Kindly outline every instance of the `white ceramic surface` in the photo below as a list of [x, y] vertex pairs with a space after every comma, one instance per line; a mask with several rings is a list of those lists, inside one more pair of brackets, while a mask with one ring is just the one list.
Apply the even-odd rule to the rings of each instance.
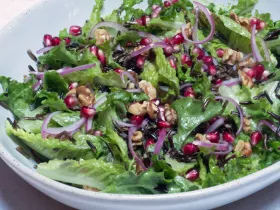
[[[137, 209], [151, 209], [155, 210], [160, 209], [208, 209], [220, 206], [237, 200], [255, 192], [267, 186], [280, 179], [280, 162], [266, 169], [241, 179], [215, 187], [193, 192], [169, 195], [146, 196], [134, 195], [114, 195], [89, 192], [67, 186], [51, 180], [36, 173], [33, 168], [34, 162], [26, 159], [15, 150], [17, 144], [9, 139], [4, 132], [4, 124], [6, 117], [12, 116], [4, 110], [0, 108], [0, 113], [2, 117], [0, 121], [0, 131], [1, 135], [0, 146], [0, 156], [15, 172], [32, 185], [49, 196], [63, 203], [79, 209]], [[41, 47], [40, 41], [43, 34], [46, 33], [56, 34], [62, 28], [67, 27], [73, 24], [82, 24], [88, 17], [92, 8], [93, 0], [85, 0], [81, 1], [73, 0], [52, 0], [43, 3], [16, 19], [0, 32], [0, 44], [2, 51], [0, 58], [0, 75], [10, 76], [16, 79], [22, 79], [22, 75], [27, 72], [27, 65], [31, 63], [25, 52], [29, 48], [34, 51]], [[271, 1], [266, 4], [265, 0], [260, 0], [260, 7], [262, 11], [271, 11], [276, 19], [277, 17], [277, 0]], [[105, 8], [110, 9], [120, 1], [114, 0], [107, 0]], [[218, 2], [226, 2], [220, 0]]]

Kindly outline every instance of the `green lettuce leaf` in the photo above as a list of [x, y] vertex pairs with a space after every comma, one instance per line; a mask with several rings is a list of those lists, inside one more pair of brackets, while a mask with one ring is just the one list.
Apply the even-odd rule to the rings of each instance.
[[96, 188], [102, 190], [109, 186], [115, 182], [116, 176], [125, 172], [124, 166], [103, 162], [105, 161], [93, 159], [91, 160], [81, 160], [77, 161], [73, 160], [68, 160], [64, 161], [62, 160], [52, 160], [47, 163], [43, 163], [39, 164], [37, 168], [37, 172], [49, 178], [59, 181], [74, 184]]
[[252, 12], [254, 8], [258, 2], [258, 0], [238, 0], [238, 2], [237, 4], [232, 6], [230, 10], [231, 11], [235, 13], [239, 16], [243, 16], [250, 17], [252, 16]]
[[75, 123], [76, 122], [80, 119], [80, 114], [79, 112], [65, 113], [66, 112], [58, 114], [57, 113], [54, 117], [53, 115], [52, 121], [53, 121], [57, 124], [62, 127], [68, 126]]
[[112, 87], [125, 88], [126, 86], [122, 81], [119, 74], [113, 71], [108, 71], [110, 72], [100, 74], [94, 78], [93, 83], [96, 86], [107, 86]]
[[46, 71], [44, 75], [44, 83], [43, 81], [44, 89], [45, 89], [50, 92], [55, 92], [59, 94], [59, 95], [64, 94], [68, 92], [68, 85], [67, 83], [60, 74], [55, 71]]
[[173, 181], [173, 182], [168, 185], [168, 193], [178, 193], [191, 191], [198, 190], [200, 187], [192, 182], [181, 176], [176, 176]]
[[190, 163], [178, 162], [177, 160], [173, 159], [168, 155], [166, 155], [165, 158], [166, 163], [170, 165], [173, 170], [180, 174], [184, 174], [190, 169], [194, 167], [197, 163], [195, 162]]
[[178, 114], [178, 133], [174, 136], [173, 140], [176, 148], [180, 150], [183, 144], [186, 143], [187, 138], [195, 128], [201, 124], [201, 123], [206, 122], [221, 113], [222, 109], [222, 107], [220, 103], [216, 102], [210, 102], [205, 111], [202, 110], [203, 102], [194, 100], [190, 98], [186, 98], [175, 101], [172, 105], [172, 106], [176, 111]]

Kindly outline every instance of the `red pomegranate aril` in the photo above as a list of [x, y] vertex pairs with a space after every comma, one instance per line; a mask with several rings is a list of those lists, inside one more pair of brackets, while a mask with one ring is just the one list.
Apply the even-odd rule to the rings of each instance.
[[200, 60], [205, 56], [205, 52], [200, 48], [196, 48], [198, 47], [194, 48], [192, 52], [193, 52], [193, 54], [197, 55], [197, 59]]
[[76, 96], [72, 95], [68, 95], [64, 100], [64, 102], [69, 109], [74, 107], [77, 106], [78, 102], [78, 100]]
[[211, 65], [213, 62], [213, 60], [211, 56], [204, 56], [202, 60], [203, 60], [204, 64], [209, 65]]
[[252, 69], [250, 69], [247, 73], [246, 71], [247, 76], [249, 76], [251, 78], [255, 78], [256, 74], [256, 72]]
[[208, 70], [209, 74], [213, 76], [217, 74], [217, 70], [215, 66], [214, 65], [210, 65], [209, 67], [208, 65]]
[[184, 93], [184, 97], [188, 97], [195, 98], [195, 93], [192, 87], [189, 87], [185, 89]]
[[218, 79], [214, 81], [214, 85], [219, 86], [221, 86], [223, 81], [222, 79]]
[[224, 132], [223, 135], [223, 140], [228, 142], [229, 143], [233, 143], [235, 139], [233, 135], [234, 134], [232, 134], [228, 132]]
[[182, 54], [181, 57], [181, 64], [184, 65], [189, 65], [187, 66], [191, 67], [193, 63], [192, 62], [191, 58], [186, 54]]
[[117, 68], [113, 70], [115, 71], [115, 72], [119, 74], [123, 72], [123, 70], [119, 68]]
[[178, 45], [183, 43], [184, 42], [184, 38], [182, 34], [183, 33], [179, 33], [175, 35], [170, 41], [171, 44], [174, 45]]
[[171, 58], [169, 58], [169, 62], [171, 67], [175, 69], [177, 68], [176, 62], [175, 59]]
[[59, 37], [53, 37], [52, 41], [52, 45], [55, 46], [61, 45], [60, 44], [61, 41]]
[[208, 140], [213, 143], [218, 143], [220, 139], [220, 135], [219, 132], [214, 132], [206, 134], [206, 136], [207, 140]]
[[137, 125], [141, 125], [144, 119], [144, 117], [143, 116], [133, 115], [132, 117], [131, 115], [130, 121], [132, 124]]
[[102, 136], [103, 135], [102, 131], [98, 130], [94, 131], [93, 135], [96, 136]]
[[174, 45], [173, 48], [173, 53], [177, 53], [181, 52], [181, 49], [179, 45]]
[[168, 1], [164, 1], [164, 7], [166, 7], [166, 8], [171, 6], [171, 3]]
[[128, 42], [127, 41], [125, 45], [126, 47], [130, 47], [134, 46], [133, 42], [129, 41]]
[[136, 66], [141, 69], [144, 67], [145, 62], [146, 58], [144, 56], [140, 55], [138, 57], [137, 55], [136, 62]]
[[255, 76], [256, 80], [261, 80], [264, 72], [265, 70], [264, 66], [261, 64], [256, 64], [258, 65], [253, 66], [252, 70], [255, 72]]
[[78, 87], [78, 83], [76, 82], [74, 82], [70, 84], [68, 88], [70, 90], [74, 89]]
[[256, 27], [256, 29], [260, 31], [261, 30], [265, 28], [266, 24], [264, 21], [260, 21], [260, 22]]
[[188, 179], [188, 180], [193, 182], [194, 181], [198, 179], [199, 177], [199, 171], [196, 169], [192, 169], [190, 170], [186, 173], [185, 178]]
[[163, 49], [166, 56], [168, 56], [172, 55], [173, 51], [173, 47], [172, 46], [168, 46]]
[[53, 37], [50, 35], [48, 34], [45, 34], [43, 38], [43, 43], [45, 47], [49, 47], [54, 45], [52, 45], [52, 41]]
[[216, 50], [217, 55], [219, 58], [223, 58], [224, 54], [224, 50], [220, 48], [221, 49], [217, 49], [217, 52]]
[[64, 37], [64, 40], [66, 44], [67, 45], [71, 44], [71, 38], [70, 37], [66, 37], [65, 39]]
[[92, 54], [97, 57], [98, 55], [98, 47], [94, 46], [91, 46], [89, 49]]
[[100, 60], [100, 62], [104, 67], [106, 64], [106, 58], [104, 52], [100, 49], [98, 49], [98, 57], [97, 55], [99, 62]]
[[250, 138], [251, 142], [252, 145], [255, 146], [263, 139], [263, 137], [261, 133], [262, 132], [256, 131], [252, 133]]
[[92, 117], [96, 114], [96, 110], [94, 108], [86, 107], [85, 106], [81, 108], [81, 115], [84, 117], [88, 118]]
[[147, 138], [145, 145], [145, 149], [147, 149], [150, 145], [154, 145], [155, 144], [155, 140], [151, 138], [149, 138], [148, 140]]
[[255, 24], [256, 26], [257, 28], [260, 23], [260, 20], [257, 18], [252, 18], [250, 21], [250, 25], [252, 28]]
[[142, 38], [140, 42], [141, 45], [148, 45], [152, 43], [153, 42], [151, 38], [145, 37], [146, 38]]
[[145, 26], [150, 22], [150, 17], [146, 15], [145, 15], [140, 18], [135, 21], [140, 25]]
[[69, 30], [69, 33], [73, 36], [78, 36], [82, 34], [82, 28], [79, 26], [71, 26]]
[[186, 143], [188, 144], [184, 145], [183, 149], [183, 153], [186, 155], [191, 155], [198, 152], [199, 149], [198, 146], [195, 145], [191, 143]]
[[165, 121], [159, 121], [157, 124], [158, 128], [171, 128], [172, 127], [171, 124]]

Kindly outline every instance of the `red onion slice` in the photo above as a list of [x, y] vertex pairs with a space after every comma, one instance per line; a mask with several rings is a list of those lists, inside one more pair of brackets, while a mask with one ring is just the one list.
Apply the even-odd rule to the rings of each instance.
[[265, 57], [267, 62], [271, 62], [270, 54], [266, 44], [264, 40], [262, 38], [261, 40], [261, 44], [264, 51]]
[[139, 85], [135, 78], [127, 71], [122, 71], [120, 74], [121, 79], [124, 84], [126, 84], [124, 76], [128, 76], [127, 77], [132, 83], [134, 83], [137, 88], [139, 88]]
[[157, 43], [153, 43], [141, 48], [141, 49], [138, 50], [133, 52], [130, 56], [132, 58], [137, 56], [148, 51], [153, 48], [158, 47], [165, 48], [169, 46], [166, 42], [155, 42]]
[[117, 125], [121, 127], [129, 127], [127, 128], [135, 127], [136, 129], [137, 126], [135, 124], [127, 123], [124, 122], [119, 120], [114, 120]]
[[88, 133], [92, 128], [93, 121], [93, 117], [91, 117], [86, 120], [85, 129], [86, 133]]
[[219, 155], [226, 155], [230, 153], [231, 151], [232, 153], [233, 147], [230, 143], [228, 146], [228, 150], [226, 151], [217, 151], [212, 153], [212, 154]]
[[216, 150], [223, 151], [227, 151], [228, 149], [229, 144], [228, 143], [224, 141], [224, 142], [217, 144], [219, 143], [213, 143], [204, 141], [196, 140], [193, 143], [193, 144], [198, 146], [201, 147], [212, 148], [213, 146]]
[[274, 125], [273, 125], [271, 121], [265, 120], [260, 120], [257, 126], [258, 131], [262, 132], [261, 131], [264, 125], [271, 129], [271, 130], [279, 136], [280, 136], [280, 132], [276, 133], [278, 128]]
[[94, 109], [96, 109], [100, 106], [107, 101], [107, 94], [103, 96], [98, 99], [97, 100], [95, 104], [93, 106]]
[[256, 27], [256, 23], [253, 27], [251, 37], [251, 42], [252, 50], [254, 57], [257, 63], [258, 62], [262, 62], [264, 60], [262, 56], [261, 55], [256, 42], [256, 32], [257, 34]]
[[221, 85], [228, 86], [226, 87], [231, 87], [239, 84], [240, 83], [240, 79], [238, 78], [232, 78], [234, 79], [227, 80], [222, 82]]
[[[211, 14], [210, 12], [205, 6], [198, 2], [194, 1], [194, 3], [205, 15], [210, 24], [211, 30], [210, 29], [210, 34], [203, 40], [199, 41], [195, 41], [188, 39], [188, 38], [184, 32], [186, 28], [186, 24], [185, 23], [182, 27], [182, 33], [184, 37], [187, 42], [192, 43], [196, 45], [203, 44], [207, 42], [213, 38], [215, 31], [215, 23], [214, 19]], [[195, 20], [198, 21], [198, 18]], [[195, 31], [197, 31], [196, 29]]]
[[132, 93], [139, 93], [143, 92], [143, 90], [139, 88], [137, 89], [126, 89], [127, 92]]
[[103, 21], [105, 22], [101, 22], [95, 25], [91, 30], [89, 34], [89, 37], [92, 38], [93, 38], [95, 30], [101, 27], [109, 27], [114, 28], [119, 31], [124, 32], [128, 32], [128, 29], [127, 29], [123, 26], [115, 22]]
[[48, 135], [56, 135], [61, 133], [65, 131], [68, 132], [72, 132], [79, 129], [84, 123], [85, 125], [86, 119], [87, 118], [81, 118], [80, 120], [73, 124], [65, 127], [57, 128], [48, 128], [48, 125], [52, 118], [56, 115], [61, 113], [61, 111], [57, 111], [50, 114], [44, 119], [42, 127], [42, 132], [41, 130], [42, 137], [46, 139]]
[[138, 31], [138, 35], [141, 37], [147, 37], [153, 40], [154, 41], [158, 42], [162, 42], [163, 40], [156, 36], [152, 34], [145, 32], [141, 32], [143, 31], [139, 32]]
[[32, 86], [32, 88], [35, 92], [36, 91], [41, 87], [39, 86], [43, 83], [42, 82], [40, 79], [37, 83]]
[[190, 83], [186, 83], [180, 86], [180, 90], [182, 90], [188, 87], [191, 87], [193, 85]]
[[165, 129], [161, 129], [159, 132], [159, 136], [155, 147], [154, 154], [156, 155], [160, 154], [161, 149], [163, 145], [165, 139], [167, 135], [167, 133]]
[[143, 128], [147, 127], [145, 126], [150, 122], [148, 121], [150, 120], [146, 119], [141, 123], [140, 127]]
[[73, 73], [77, 71], [80, 71], [92, 68], [96, 66], [96, 64], [85, 64], [87, 65], [83, 65], [76, 67], [72, 68], [62, 69], [61, 72], [59, 72], [61, 76], [62, 76]]
[[237, 136], [242, 132], [244, 121], [244, 116], [243, 111], [239, 104], [234, 100], [232, 98], [220, 96], [215, 97], [216, 100], [226, 100], [233, 104], [237, 109], [239, 113], [240, 117], [240, 125], [238, 130], [236, 134]]
[[42, 54], [48, 52], [53, 48], [55, 47], [53, 46], [49, 46], [51, 47], [46, 47], [42, 48], [35, 52], [38, 54]]
[[224, 118], [221, 118], [217, 120], [206, 130], [206, 134], [210, 133], [216, 130], [223, 125], [224, 125], [225, 121]]
[[142, 160], [138, 157], [133, 148], [132, 141], [132, 137], [134, 133], [137, 129], [134, 127], [133, 127], [129, 129], [128, 136], [128, 147], [130, 152], [134, 159], [138, 164], [139, 165], [143, 168], [142, 169], [146, 171], [147, 169], [144, 164]]

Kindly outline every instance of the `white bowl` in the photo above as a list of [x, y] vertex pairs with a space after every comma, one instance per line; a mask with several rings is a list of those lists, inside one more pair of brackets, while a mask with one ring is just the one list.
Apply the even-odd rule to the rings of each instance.
[[[80, 209], [117, 209], [128, 210], [132, 209], [136, 210], [145, 209], [161, 210], [178, 209], [208, 209], [227, 204], [247, 196], [271, 184], [280, 179], [280, 164], [279, 162], [263, 170], [243, 178], [224, 184], [214, 187], [197, 191], [177, 194], [159, 195], [119, 195], [89, 192], [62, 184], [58, 182], [51, 180], [37, 173], [34, 169], [35, 162], [27, 159], [15, 150], [19, 142], [13, 141], [6, 135], [4, 127], [5, 119], [12, 116], [7, 111], [1, 108], [0, 113], [2, 117], [0, 121], [0, 131], [1, 135], [0, 144], [0, 156], [16, 173], [33, 186], [49, 196], [69, 206]], [[0, 32], [0, 44], [1, 48], [0, 65], [0, 75], [10, 76], [21, 81], [23, 74], [27, 73], [27, 66], [31, 63], [26, 53], [27, 48], [35, 51], [41, 47], [41, 43], [42, 35], [46, 33], [57, 34], [59, 30], [74, 24], [82, 25], [89, 16], [93, 5], [93, 0], [85, 0], [81, 1], [73, 0], [53, 0], [49, 1], [45, 1], [31, 10], [17, 18], [13, 21]], [[279, 18], [277, 11], [277, 0], [269, 1], [261, 0], [259, 7], [262, 12], [267, 11], [273, 13], [273, 18]], [[121, 0], [106, 0], [106, 11], [110, 11], [118, 6]], [[223, 3], [226, 1], [218, 0]]]

